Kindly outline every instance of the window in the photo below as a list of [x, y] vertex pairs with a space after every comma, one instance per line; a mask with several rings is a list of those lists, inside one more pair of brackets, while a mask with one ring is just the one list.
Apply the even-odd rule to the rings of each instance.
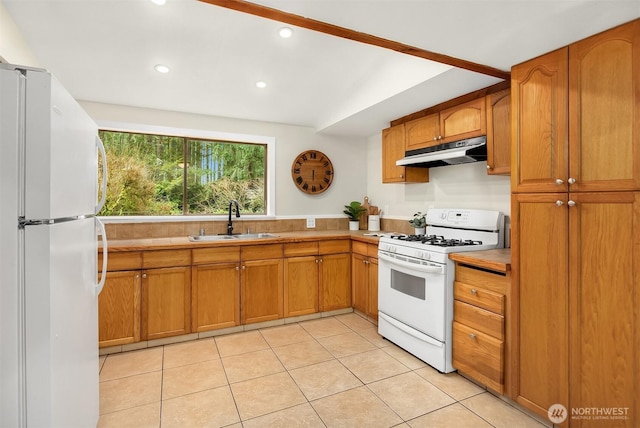
[[225, 214], [231, 200], [238, 200], [242, 214], [267, 214], [267, 144], [263, 143], [228, 141], [128, 132], [101, 130], [99, 134], [106, 148], [108, 167], [108, 187], [105, 207], [99, 214], [103, 216], [160, 216]]

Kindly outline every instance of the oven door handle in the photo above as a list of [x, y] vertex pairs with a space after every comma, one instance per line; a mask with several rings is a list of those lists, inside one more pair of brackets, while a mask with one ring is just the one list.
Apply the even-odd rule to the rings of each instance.
[[408, 262], [389, 256], [385, 253], [379, 252], [378, 254], [378, 258], [392, 264], [408, 269], [416, 270], [427, 273], [440, 274], [444, 274], [444, 266], [438, 265], [437, 266], [431, 265], [426, 265], [415, 263]]

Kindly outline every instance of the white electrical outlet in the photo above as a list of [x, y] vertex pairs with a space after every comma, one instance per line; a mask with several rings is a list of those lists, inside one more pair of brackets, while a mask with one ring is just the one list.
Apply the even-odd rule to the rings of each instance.
[[306, 227], [309, 228], [314, 228], [316, 227], [315, 222], [315, 218], [313, 217], [308, 217], [306, 220]]

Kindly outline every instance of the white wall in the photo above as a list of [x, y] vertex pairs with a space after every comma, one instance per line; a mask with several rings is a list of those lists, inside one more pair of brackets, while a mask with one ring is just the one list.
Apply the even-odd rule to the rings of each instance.
[[397, 184], [393, 183], [382, 184], [381, 133], [369, 137], [367, 145], [367, 192], [370, 199], [370, 204], [375, 205], [383, 210], [383, 216], [398, 219], [408, 219], [417, 211], [423, 212], [432, 207], [443, 208], [465, 208], [499, 210], [506, 215], [510, 215], [510, 180], [508, 176], [489, 176], [486, 172], [486, 162], [433, 168], [429, 169], [430, 183]]
[[0, 1], [0, 60], [18, 65], [37, 67], [41, 67], [38, 61], [26, 42], [18, 28], [4, 7], [1, 0]]
[[[367, 146], [365, 139], [341, 138], [316, 134], [312, 128], [183, 113], [88, 102], [80, 102], [94, 120], [102, 121], [141, 124], [166, 127], [182, 128], [272, 137], [276, 138], [276, 176], [275, 180], [276, 194], [275, 214], [280, 217], [292, 217], [309, 215], [326, 216], [342, 215], [343, 206], [353, 200], [363, 200], [366, 192], [367, 168], [366, 156]], [[291, 168], [293, 161], [300, 152], [310, 149], [320, 150], [330, 158], [334, 166], [335, 174], [331, 187], [326, 191], [318, 195], [307, 195], [298, 190], [293, 184], [291, 176]]]

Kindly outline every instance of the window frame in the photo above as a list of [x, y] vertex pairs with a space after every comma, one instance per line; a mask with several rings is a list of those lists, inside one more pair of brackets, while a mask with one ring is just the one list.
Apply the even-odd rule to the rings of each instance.
[[[265, 173], [266, 187], [265, 192], [266, 214], [246, 214], [253, 219], [264, 219], [275, 218], [275, 175], [276, 141], [275, 137], [195, 129], [182, 128], [97, 120], [98, 129], [113, 132], [124, 132], [148, 134], [217, 141], [236, 143], [250, 143], [266, 145], [266, 168]], [[179, 222], [217, 220], [225, 219], [227, 215], [215, 214], [209, 215], [178, 215], [156, 216], [98, 216], [105, 223], [165, 222]]]

